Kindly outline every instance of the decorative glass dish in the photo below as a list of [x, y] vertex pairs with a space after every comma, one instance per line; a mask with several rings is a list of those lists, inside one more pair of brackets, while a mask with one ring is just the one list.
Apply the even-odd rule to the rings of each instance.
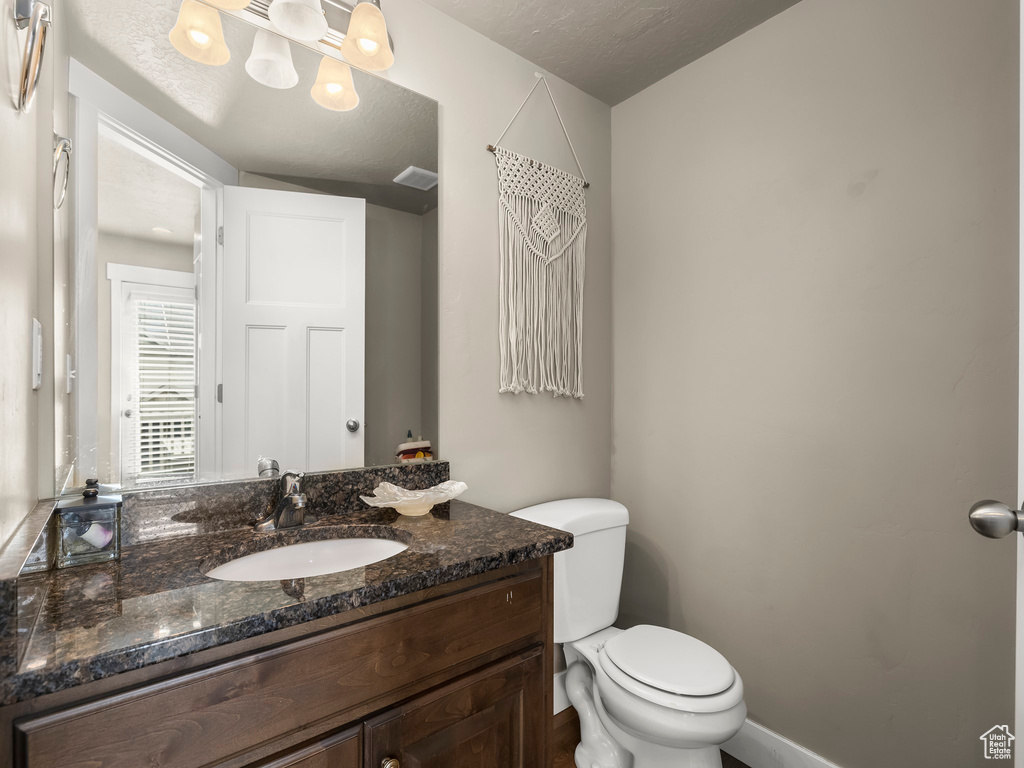
[[100, 496], [95, 486], [86, 487], [83, 497], [68, 498], [59, 502], [55, 511], [56, 567], [61, 568], [116, 559], [119, 557], [119, 522], [121, 497], [117, 495]]
[[434, 487], [422, 490], [410, 490], [388, 483], [382, 483], [375, 488], [373, 496], [360, 496], [362, 500], [370, 506], [380, 508], [392, 508], [405, 516], [425, 516], [434, 506], [454, 499], [467, 490], [468, 486], [460, 481], [447, 481]]

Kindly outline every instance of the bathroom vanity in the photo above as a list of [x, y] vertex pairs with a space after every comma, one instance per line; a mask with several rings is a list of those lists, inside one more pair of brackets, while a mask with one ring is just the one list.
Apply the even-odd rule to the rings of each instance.
[[[231, 766], [349, 768], [420, 766], [541, 766], [549, 764], [552, 663], [552, 554], [572, 546], [572, 535], [455, 500], [422, 518], [402, 518], [392, 510], [346, 509], [326, 515], [321, 491], [317, 524], [271, 533], [255, 533], [248, 527], [126, 545], [119, 561], [25, 576], [20, 578], [16, 672], [0, 679], [2, 768], [107, 768]], [[249, 551], [304, 541], [370, 536], [407, 543], [406, 551], [363, 568], [292, 581], [222, 582], [204, 576], [216, 564]], [[320, 476], [361, 478], [387, 471], [366, 469]], [[152, 499], [129, 513], [162, 508]]]

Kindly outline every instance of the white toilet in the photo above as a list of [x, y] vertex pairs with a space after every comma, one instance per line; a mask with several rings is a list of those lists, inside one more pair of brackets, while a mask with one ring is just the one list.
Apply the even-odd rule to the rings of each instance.
[[568, 499], [538, 505], [514, 512], [514, 516], [574, 533], [574, 548], [555, 555], [554, 641], [563, 644], [568, 670], [565, 677], [568, 697], [580, 716], [581, 742], [574, 753], [577, 768], [722, 768], [719, 746], [737, 733], [746, 718], [742, 679], [721, 654], [696, 638], [665, 628], [645, 625], [623, 630], [611, 626], [617, 617], [622, 575], [628, 512], [622, 504], [606, 499]]

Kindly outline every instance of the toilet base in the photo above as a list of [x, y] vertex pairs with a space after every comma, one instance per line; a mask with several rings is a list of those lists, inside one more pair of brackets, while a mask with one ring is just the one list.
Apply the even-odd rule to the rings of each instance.
[[618, 762], [606, 762], [598, 755], [594, 755], [585, 743], [581, 743], [577, 748], [574, 755], [576, 768], [604, 768], [613, 764], [617, 768], [722, 768], [723, 764], [719, 747], [687, 750], [670, 748], [648, 744], [637, 750], [640, 754], [627, 755], [621, 754], [618, 758]]
[[576, 661], [569, 666], [566, 678], [568, 696], [580, 718], [581, 740], [574, 753], [576, 768], [722, 768], [721, 753], [717, 745], [697, 748], [672, 747], [646, 741], [623, 729], [605, 712], [595, 691], [590, 667], [585, 662]]
[[694, 748], [671, 747], [644, 740], [621, 728], [607, 713], [602, 710], [600, 718], [602, 724], [615, 742], [632, 756], [631, 768], [722, 768], [721, 752], [718, 745]]
[[635, 749], [632, 753], [632, 768], [722, 768], [721, 750], [716, 746], [694, 749], [673, 748], [647, 742], [628, 743], [629, 739], [618, 742], [628, 750]]

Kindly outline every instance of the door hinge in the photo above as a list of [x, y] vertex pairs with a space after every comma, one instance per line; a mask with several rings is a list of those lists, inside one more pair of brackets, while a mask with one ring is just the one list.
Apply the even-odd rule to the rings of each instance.
[[223, 384], [217, 384], [217, 402], [223, 404]]
[[199, 287], [197, 283], [194, 287], [194, 296], [197, 301], [198, 301], [199, 297]]
[[218, 227], [217, 238], [218, 244], [223, 245], [224, 243], [224, 229], [223, 225]]

